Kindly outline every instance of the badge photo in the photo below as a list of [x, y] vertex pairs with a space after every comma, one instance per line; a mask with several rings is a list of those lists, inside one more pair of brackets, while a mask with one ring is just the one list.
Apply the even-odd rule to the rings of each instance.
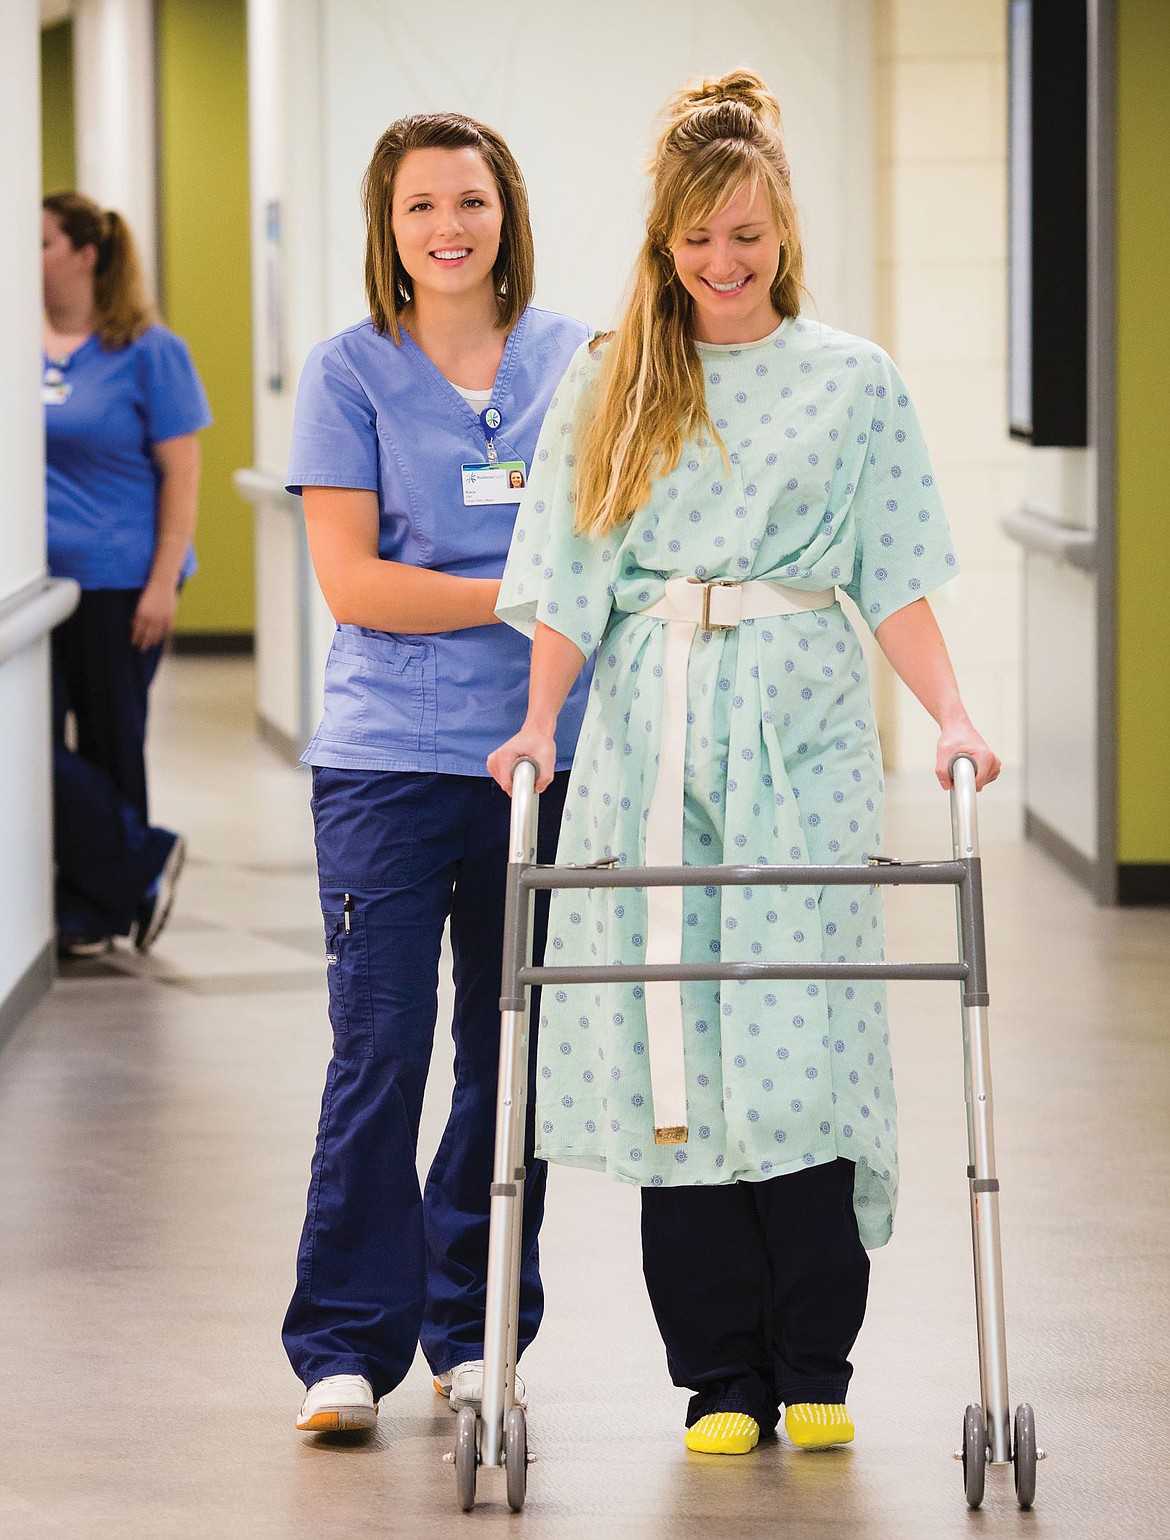
[[489, 464], [466, 464], [461, 467], [464, 506], [520, 502], [526, 485], [526, 465], [520, 459]]

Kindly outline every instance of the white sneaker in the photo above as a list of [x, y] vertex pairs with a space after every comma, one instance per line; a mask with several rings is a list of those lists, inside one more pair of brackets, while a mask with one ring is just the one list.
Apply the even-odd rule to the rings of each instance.
[[[482, 1359], [466, 1362], [456, 1366], [446, 1374], [435, 1377], [434, 1384], [441, 1394], [449, 1395], [451, 1408], [454, 1412], [466, 1405], [471, 1406], [477, 1413], [481, 1410], [483, 1395], [484, 1365]], [[515, 1378], [515, 1404], [526, 1408], [526, 1390], [522, 1378], [517, 1374]]]
[[185, 861], [186, 843], [182, 835], [176, 835], [163, 867], [139, 905], [131, 933], [131, 938], [137, 950], [143, 953], [150, 951], [169, 918], [174, 899], [176, 886]]
[[342, 1374], [325, 1377], [309, 1387], [300, 1410], [296, 1426], [299, 1431], [335, 1431], [348, 1432], [365, 1431], [374, 1427], [378, 1409], [373, 1397], [371, 1384], [362, 1375]]

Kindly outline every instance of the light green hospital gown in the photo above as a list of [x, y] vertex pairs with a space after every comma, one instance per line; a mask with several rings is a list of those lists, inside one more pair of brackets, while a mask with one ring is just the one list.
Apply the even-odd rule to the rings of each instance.
[[[648, 502], [606, 539], [573, 535], [574, 422], [600, 359], [581, 348], [550, 405], [511, 546], [497, 609], [503, 619], [531, 634], [539, 618], [597, 661], [567, 800], [557, 862], [641, 864], [659, 746], [665, 624], [638, 613], [662, 597], [666, 578], [769, 579], [805, 590], [844, 589], [871, 627], [954, 575], [955, 557], [916, 414], [895, 365], [874, 343], [798, 318], [758, 342], [734, 347], [699, 344], [709, 410], [731, 458], [686, 442], [677, 469], [655, 480]], [[685, 1145], [654, 1145], [643, 987], [614, 984], [545, 988], [539, 1032], [538, 1155], [642, 1184], [699, 1184], [766, 1179], [843, 1156], [856, 1163], [855, 1204], [862, 1241], [873, 1248], [890, 1237], [897, 1190], [896, 1113], [884, 985], [879, 982], [736, 982], [681, 985], [689, 1133]], [[860, 863], [880, 848], [882, 771], [866, 668], [858, 639], [838, 603], [827, 609], [741, 623], [735, 631], [696, 634], [689, 658], [683, 858], [686, 864]], [[883, 955], [881, 894], [875, 887], [684, 889], [683, 960], [880, 960]], [[557, 965], [642, 961], [646, 923], [644, 890], [562, 891], [553, 895], [546, 958]]]

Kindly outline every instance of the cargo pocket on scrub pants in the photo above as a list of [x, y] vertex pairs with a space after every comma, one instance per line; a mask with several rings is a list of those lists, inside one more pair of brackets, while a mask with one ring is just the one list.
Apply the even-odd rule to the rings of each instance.
[[355, 908], [348, 912], [332, 910], [324, 912], [329, 1008], [336, 1057], [341, 1059], [370, 1058], [374, 1052], [371, 990], [369, 977], [368, 946], [364, 914]]

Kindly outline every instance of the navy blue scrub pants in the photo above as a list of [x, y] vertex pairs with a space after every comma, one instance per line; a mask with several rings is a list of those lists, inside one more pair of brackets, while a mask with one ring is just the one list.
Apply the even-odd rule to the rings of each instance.
[[[291, 1365], [306, 1385], [338, 1372], [364, 1375], [378, 1398], [402, 1382], [420, 1342], [434, 1374], [483, 1355], [487, 1252], [495, 1125], [504, 890], [510, 799], [490, 778], [315, 768], [313, 803], [333, 1037], [293, 1294], [282, 1334]], [[448, 916], [454, 967], [455, 1085], [447, 1127], [421, 1193], [416, 1169], [417, 1137], [436, 1020], [439, 948]], [[533, 1340], [544, 1308], [537, 1249], [547, 1167], [532, 1158], [535, 1099], [531, 1064], [519, 1330], [520, 1352]], [[540, 799], [538, 855], [553, 860], [568, 776], [559, 776]], [[534, 952], [542, 955], [548, 904], [537, 901]]]
[[[52, 634], [54, 829], [57, 922], [59, 930], [93, 936], [127, 935], [143, 896], [162, 868], [176, 837], [171, 831], [149, 826], [145, 761], [148, 692], [161, 656], [161, 645], [142, 652], [131, 644], [131, 627], [141, 590], [83, 590], [77, 609]], [[76, 752], [66, 746], [66, 718], [72, 713], [76, 726]]]
[[674, 1384], [694, 1391], [687, 1413], [687, 1427], [714, 1411], [741, 1411], [754, 1418], [764, 1434], [775, 1430], [780, 1404], [843, 1403], [852, 1368], [847, 1358], [864, 1320], [870, 1264], [859, 1237], [853, 1205], [854, 1163], [841, 1159], [766, 1180], [716, 1186], [646, 1187], [642, 1189], [643, 1270]]

